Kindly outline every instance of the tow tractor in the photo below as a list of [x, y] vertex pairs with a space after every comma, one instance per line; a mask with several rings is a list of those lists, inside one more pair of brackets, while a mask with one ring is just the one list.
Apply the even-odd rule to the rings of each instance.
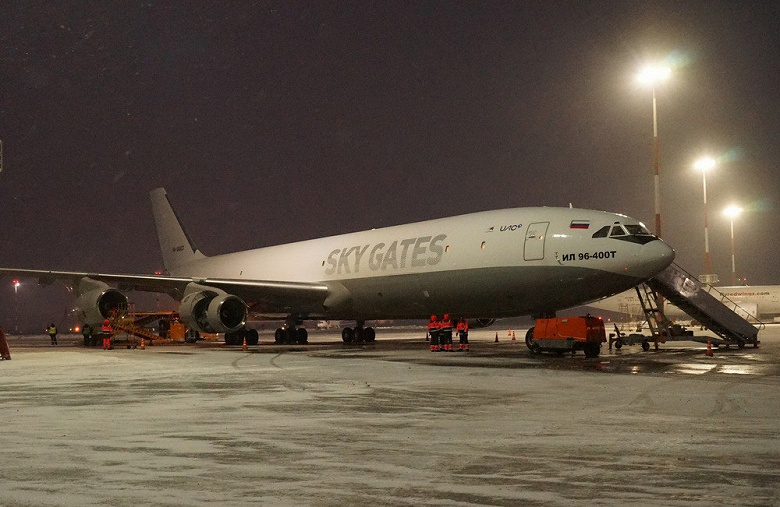
[[583, 350], [587, 358], [595, 358], [599, 355], [602, 343], [607, 341], [603, 319], [587, 315], [580, 317], [565, 317], [536, 319], [534, 327], [530, 328], [526, 334], [526, 344], [533, 354], [539, 354], [543, 351], [550, 351], [562, 355], [568, 351], [573, 355], [579, 350]]

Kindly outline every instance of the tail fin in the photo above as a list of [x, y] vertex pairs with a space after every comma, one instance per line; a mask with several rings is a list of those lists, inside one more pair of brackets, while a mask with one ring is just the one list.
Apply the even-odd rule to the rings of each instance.
[[158, 188], [150, 191], [150, 198], [165, 269], [169, 272], [177, 267], [205, 257], [196, 247], [182, 225], [176, 213], [170, 203], [165, 188]]

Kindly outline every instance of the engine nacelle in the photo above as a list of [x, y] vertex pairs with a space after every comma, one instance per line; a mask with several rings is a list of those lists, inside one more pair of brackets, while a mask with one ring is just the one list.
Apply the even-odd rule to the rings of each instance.
[[246, 322], [248, 310], [244, 301], [236, 296], [230, 295], [220, 290], [203, 287], [207, 290], [186, 293], [180, 304], [179, 313], [182, 322], [189, 327], [207, 333], [224, 333], [233, 332], [243, 328]]
[[101, 283], [102, 287], [95, 288], [80, 295], [76, 300], [74, 307], [74, 311], [78, 319], [85, 324], [95, 329], [99, 328], [105, 319], [110, 317], [121, 309], [127, 307], [128, 299], [123, 293], [116, 289], [110, 288], [107, 284]]

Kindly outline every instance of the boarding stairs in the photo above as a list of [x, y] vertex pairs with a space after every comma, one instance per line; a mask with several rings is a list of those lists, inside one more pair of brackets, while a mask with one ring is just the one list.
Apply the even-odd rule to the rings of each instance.
[[654, 290], [645, 284], [643, 284], [635, 287], [647, 324], [652, 336], [657, 338], [667, 336], [669, 328], [671, 324], [662, 311], [660, 301]]
[[[652, 291], [661, 295], [703, 325], [722, 338], [727, 346], [734, 343], [740, 348], [749, 343], [757, 347], [759, 342], [757, 337], [759, 330], [765, 328], [764, 324], [715, 288], [701, 283], [692, 275], [673, 262], [667, 269], [646, 282], [646, 286]], [[740, 314], [748, 316], [757, 326], [743, 318]], [[637, 288], [638, 295], [641, 289]]]

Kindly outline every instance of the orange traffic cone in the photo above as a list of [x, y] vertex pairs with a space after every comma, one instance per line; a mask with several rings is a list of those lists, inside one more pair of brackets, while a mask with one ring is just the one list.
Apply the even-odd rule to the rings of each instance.
[[514, 330], [512, 333], [512, 341], [516, 341], [516, 336]]
[[495, 335], [495, 339], [494, 343], [498, 343], [499, 341], [498, 334], [497, 331]]
[[707, 348], [705, 353], [707, 356], [712, 357], [713, 355], [713, 353], [711, 345], [711, 340], [708, 338], [707, 344]]
[[143, 338], [141, 338], [140, 347], [141, 350], [145, 350], [146, 347], [145, 343], [145, 339]]
[[246, 341], [246, 340], [245, 336], [243, 340], [242, 349], [243, 351], [247, 351], [248, 349]]
[[508, 332], [507, 336], [510, 337], [511, 337], [512, 333], [511, 328], [508, 328]]

